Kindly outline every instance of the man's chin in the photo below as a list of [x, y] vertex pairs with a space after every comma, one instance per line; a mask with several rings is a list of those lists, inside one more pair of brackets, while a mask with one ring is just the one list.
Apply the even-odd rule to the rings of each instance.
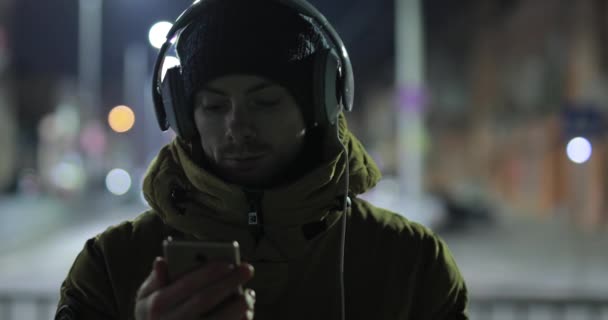
[[234, 169], [223, 169], [224, 174], [222, 175], [226, 182], [244, 187], [253, 188], [261, 188], [268, 187], [272, 182], [268, 175], [265, 175], [262, 170], [257, 168], [253, 169], [244, 169], [240, 170]]

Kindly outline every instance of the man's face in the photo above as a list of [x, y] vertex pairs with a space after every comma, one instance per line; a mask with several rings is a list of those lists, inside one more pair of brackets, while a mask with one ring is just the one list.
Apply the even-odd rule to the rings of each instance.
[[259, 77], [244, 75], [230, 75], [218, 78], [210, 82], [196, 94], [194, 110], [195, 121], [205, 155], [218, 175], [228, 182], [249, 187], [268, 187], [280, 181], [280, 176], [295, 160], [302, 148], [305, 134], [305, 121], [292, 95], [284, 88], [277, 84]]

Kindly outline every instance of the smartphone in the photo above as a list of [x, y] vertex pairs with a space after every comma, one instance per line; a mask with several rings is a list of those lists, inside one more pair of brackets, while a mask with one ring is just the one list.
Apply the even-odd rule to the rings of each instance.
[[223, 261], [238, 266], [240, 263], [240, 253], [238, 241], [227, 242], [184, 241], [168, 239], [163, 241], [163, 249], [165, 258], [168, 266], [169, 280], [173, 281], [182, 275], [203, 266], [208, 262], [213, 261]]

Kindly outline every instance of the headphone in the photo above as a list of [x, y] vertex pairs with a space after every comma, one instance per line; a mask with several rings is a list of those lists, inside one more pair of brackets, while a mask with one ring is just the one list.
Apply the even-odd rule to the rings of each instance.
[[[319, 50], [313, 54], [313, 91], [314, 113], [313, 126], [325, 127], [337, 124], [338, 115], [342, 110], [351, 111], [353, 107], [354, 93], [354, 77], [351, 63], [347, 50], [337, 32], [322, 14], [314, 7], [304, 0], [264, 0], [279, 3], [312, 20], [322, 31], [325, 37], [331, 44], [332, 48]], [[154, 66], [152, 95], [157, 119], [162, 132], [172, 128], [178, 136], [188, 141], [199, 138], [192, 114], [186, 111], [191, 110], [189, 98], [185, 92], [181, 66], [176, 66], [168, 69], [163, 80], [162, 73], [162, 67], [168, 51], [172, 44], [172, 39], [178, 35], [200, 16], [204, 13], [207, 6], [215, 2], [228, 0], [197, 0], [178, 17], [173, 26], [167, 34], [165, 43], [161, 47]]]

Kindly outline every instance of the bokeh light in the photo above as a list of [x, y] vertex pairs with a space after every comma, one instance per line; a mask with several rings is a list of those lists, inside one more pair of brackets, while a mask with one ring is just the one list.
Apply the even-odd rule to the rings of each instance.
[[76, 105], [68, 104], [62, 104], [58, 106], [56, 114], [55, 113], [56, 128], [60, 136], [69, 137], [73, 137], [77, 136], [80, 129], [80, 117], [79, 110]]
[[59, 163], [51, 169], [50, 176], [50, 181], [52, 185], [60, 189], [68, 191], [74, 191], [78, 189], [83, 187], [85, 178], [85, 173], [84, 169], [81, 164], [73, 162], [68, 161], [64, 161]]
[[592, 146], [590, 142], [586, 138], [582, 137], [578, 137], [571, 139], [567, 146], [567, 153], [568, 157], [571, 161], [575, 163], [580, 164], [587, 162], [590, 158], [592, 154]]
[[165, 42], [166, 41], [166, 37], [168, 33], [172, 27], [172, 23], [164, 21], [156, 23], [150, 28], [148, 38], [149, 36], [149, 41], [152, 46], [158, 49], [160, 49]]
[[101, 157], [105, 152], [107, 148], [107, 141], [106, 134], [101, 123], [96, 121], [92, 121], [84, 125], [82, 132], [80, 136], [80, 145], [83, 150], [88, 156], [95, 157]]
[[110, 111], [108, 118], [108, 122], [111, 128], [115, 131], [119, 133], [123, 133], [129, 131], [133, 126], [135, 122], [135, 115], [132, 109], [127, 106], [122, 105], [114, 108]]
[[107, 174], [106, 179], [106, 186], [108, 190], [113, 194], [118, 196], [126, 194], [130, 189], [132, 184], [132, 180], [130, 174], [126, 170], [120, 169], [113, 169]]
[[40, 190], [40, 177], [34, 169], [24, 169], [21, 173], [18, 179], [18, 189], [22, 194], [29, 195], [37, 194]]

